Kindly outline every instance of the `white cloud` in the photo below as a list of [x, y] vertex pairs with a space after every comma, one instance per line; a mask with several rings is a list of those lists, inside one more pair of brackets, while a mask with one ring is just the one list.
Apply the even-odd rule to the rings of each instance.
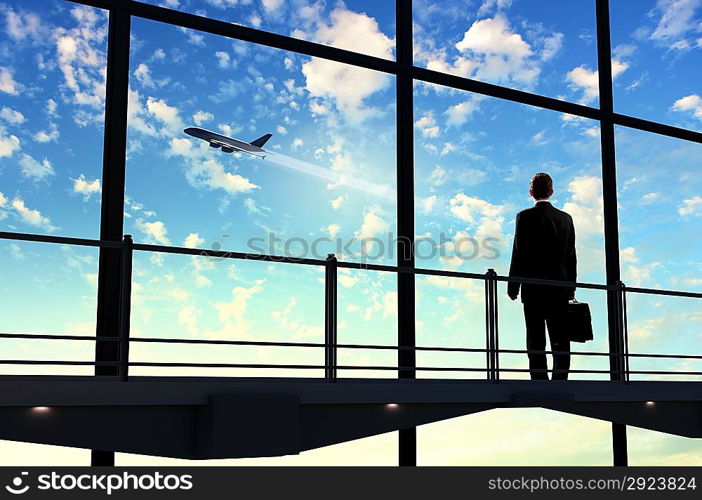
[[25, 203], [21, 198], [14, 198], [11, 204], [11, 208], [15, 210], [16, 213], [22, 221], [28, 224], [45, 230], [49, 232], [52, 232], [59, 229], [53, 225], [48, 217], [41, 214], [39, 210], [28, 208]]
[[345, 288], [350, 288], [357, 284], [360, 280], [358, 277], [347, 275], [349, 274], [339, 274], [338, 278], [339, 282], [339, 284]]
[[36, 38], [40, 35], [41, 27], [41, 23], [39, 17], [33, 13], [18, 13], [8, 7], [5, 11], [6, 19], [6, 33], [12, 38], [17, 41], [21, 41], [28, 37]]
[[382, 303], [383, 301], [383, 318], [389, 318], [396, 317], [398, 313], [398, 292], [394, 291], [387, 291], [383, 296]]
[[422, 200], [421, 204], [423, 212], [425, 213], [429, 213], [432, 211], [438, 200], [438, 199], [437, 195], [432, 195]]
[[188, 332], [194, 335], [197, 335], [201, 332], [197, 326], [197, 317], [200, 311], [196, 311], [194, 306], [190, 305], [181, 309], [178, 314], [178, 323], [186, 325]]
[[[387, 88], [391, 80], [386, 74], [318, 58], [313, 58], [301, 66], [306, 79], [306, 88], [313, 97], [331, 98], [338, 109], [353, 121], [360, 121], [377, 111], [367, 106], [365, 100], [375, 93]], [[387, 59], [392, 58], [394, 42], [379, 30], [377, 21], [363, 13], [357, 13], [341, 8], [336, 8], [331, 13], [331, 25], [321, 23], [313, 37], [315, 41], [350, 50], [358, 50], [358, 41], [362, 39], [364, 52], [370, 55]]]
[[430, 173], [429, 180], [433, 185], [438, 186], [442, 185], [446, 182], [447, 178], [447, 171], [442, 167], [437, 165], [435, 169]]
[[482, 199], [475, 197], [466, 195], [461, 192], [454, 196], [450, 201], [450, 211], [454, 216], [467, 223], [468, 227], [474, 231], [474, 236], [480, 240], [489, 237], [500, 238], [504, 221], [503, 215], [505, 207], [502, 205], [496, 205]]
[[195, 277], [195, 284], [197, 288], [204, 288], [209, 286], [213, 283], [210, 279], [205, 276], [200, 274], [196, 274]]
[[83, 173], [77, 178], [73, 180], [73, 193], [83, 194], [84, 200], [88, 200], [93, 194], [97, 194], [101, 193], [101, 184], [100, 179], [88, 180]]
[[702, 98], [697, 94], [692, 94], [681, 98], [675, 101], [672, 107], [673, 111], [691, 111], [693, 115], [697, 118], [702, 119]]
[[661, 195], [657, 192], [646, 193], [642, 198], [642, 202], [645, 204], [651, 203], [659, 199]]
[[196, 248], [200, 247], [206, 243], [204, 239], [200, 237], [198, 233], [190, 233], [185, 239], [183, 245], [187, 248]]
[[18, 245], [13, 243], [9, 245], [9, 250], [11, 258], [15, 260], [24, 260], [25, 256], [23, 252], [22, 253], [22, 248]]
[[415, 122], [415, 126], [419, 129], [424, 137], [435, 138], [440, 134], [440, 127], [438, 127], [432, 113], [423, 116]]
[[22, 154], [19, 163], [21, 170], [23, 176], [35, 180], [40, 180], [55, 174], [54, 170], [49, 160], [45, 158], [40, 162], [35, 159], [31, 156], [27, 154]]
[[364, 252], [368, 253], [373, 242], [371, 241], [364, 241], [387, 232], [390, 226], [388, 222], [378, 215], [379, 207], [374, 206], [369, 208], [364, 215], [362, 224], [359, 230], [355, 232], [355, 237], [362, 241], [362, 247]]
[[681, 39], [690, 31], [699, 31], [699, 21], [695, 21], [694, 16], [695, 10], [702, 4], [702, 0], [658, 0], [656, 8], [661, 14], [658, 24], [651, 34], [650, 38], [658, 42], [667, 44], [672, 48], [689, 48], [689, 42]]
[[152, 97], [148, 97], [146, 107], [149, 113], [163, 123], [167, 129], [164, 133], [168, 131], [172, 133], [180, 133], [184, 125], [179, 116], [179, 112], [177, 108], [172, 106], [169, 106], [164, 99], [156, 99]]
[[572, 216], [578, 237], [589, 235], [600, 235], [604, 232], [603, 209], [603, 200], [601, 186], [601, 181], [598, 177], [590, 176], [581, 176], [575, 178], [569, 182], [568, 189], [571, 195], [571, 201], [564, 203], [564, 210]]
[[[653, 271], [662, 265], [658, 262], [653, 262], [646, 264], [630, 264], [623, 267], [623, 277], [626, 283], [631, 286], [642, 286], [650, 283], [651, 275]], [[633, 333], [636, 337], [636, 329]]]
[[[213, 190], [217, 189], [221, 189], [230, 194], [237, 194], [243, 192], [248, 192], [259, 187], [241, 175], [225, 171], [223, 166], [214, 159], [210, 159], [203, 161], [193, 157], [186, 172], [186, 178], [193, 186], [200, 187], [205, 187]], [[171, 142], [173, 153], [190, 156], [190, 142], [186, 139], [179, 139], [173, 138]], [[187, 145], [185, 147], [182, 141], [186, 141]]]
[[169, 293], [169, 295], [175, 299], [177, 301], [182, 302], [188, 299], [188, 292], [180, 287], [177, 287], [172, 289]]
[[533, 144], [540, 146], [543, 145], [548, 144], [549, 140], [546, 136], [546, 130], [542, 130], [534, 135], [530, 140]]
[[247, 288], [238, 286], [232, 289], [232, 300], [228, 302], [219, 302], [213, 305], [218, 312], [218, 317], [222, 324], [222, 330], [207, 332], [207, 337], [222, 338], [240, 338], [244, 337], [249, 333], [250, 323], [245, 317], [248, 304], [252, 297], [263, 290], [263, 280], [258, 280], [254, 286]]
[[509, 8], [511, 6], [512, 0], [484, 0], [479, 9], [477, 14], [479, 18], [480, 17], [488, 14], [494, 9], [501, 10]]
[[338, 210], [341, 206], [345, 200], [345, 197], [342, 195], [330, 201], [331, 206], [334, 210]]
[[294, 150], [296, 150], [300, 148], [303, 144], [303, 140], [299, 138], [295, 138], [291, 144], [291, 148]]
[[11, 157], [14, 153], [20, 149], [20, 140], [14, 135], [5, 135], [6, 131], [4, 127], [0, 126], [0, 158], [7, 157]]
[[148, 87], [153, 88], [156, 86], [150, 74], [149, 67], [144, 63], [140, 63], [136, 70], [133, 73], [138, 82], [140, 82], [144, 87]]
[[55, 28], [52, 33], [55, 44], [59, 68], [63, 75], [62, 93], [69, 93], [71, 101], [75, 104], [87, 108], [74, 114], [74, 121], [81, 126], [85, 126], [91, 121], [99, 121], [103, 116], [105, 93], [106, 57], [104, 50], [107, 33], [107, 12], [83, 6], [76, 6], [69, 11], [77, 23], [76, 27], [69, 29], [62, 27]]
[[[581, 65], [568, 72], [566, 78], [571, 88], [575, 90], [582, 90], [583, 94], [580, 100], [581, 104], [588, 104], [595, 100], [599, 95], [599, 79], [597, 70], [589, 70], [586, 66]], [[615, 78], [625, 71], [628, 67], [628, 63], [613, 59], [611, 62], [612, 66], [612, 77]]]
[[314, 338], [319, 339], [323, 338], [324, 332], [323, 327], [319, 326], [308, 326], [302, 319], [295, 317], [294, 310], [297, 304], [297, 297], [291, 297], [283, 311], [274, 311], [270, 314], [279, 324], [282, 331], [290, 333], [293, 339]]
[[272, 12], [278, 10], [283, 4], [283, 0], [261, 0], [261, 2], [264, 8], [267, 12]]
[[341, 228], [338, 224], [328, 224], [327, 229], [330, 238], [334, 239], [336, 235], [340, 232]]
[[481, 97], [477, 96], [472, 96], [471, 98], [461, 103], [451, 106], [444, 112], [447, 117], [447, 124], [450, 126], [459, 126], [464, 124], [478, 108]]
[[551, 58], [560, 47], [558, 33], [545, 47], [542, 55], [538, 56], [527, 41], [518, 33], [512, 31], [504, 14], [498, 13], [494, 17], [475, 21], [465, 33], [463, 39], [454, 46], [464, 55], [457, 59], [453, 71], [461, 71], [471, 76], [481, 79], [498, 82], [515, 82], [528, 86], [533, 85], [540, 74], [538, 63], [539, 58], [546, 59]]
[[698, 196], [694, 196], [691, 198], [683, 200], [683, 204], [678, 207], [678, 213], [682, 216], [702, 216], [702, 197]]
[[231, 59], [228, 53], [223, 51], [216, 51], [215, 55], [218, 61], [218, 66], [221, 68], [228, 68], [230, 64]]
[[50, 98], [47, 101], [46, 105], [46, 109], [49, 116], [56, 116], [57, 112], [57, 102]]
[[167, 235], [167, 230], [165, 224], [161, 221], [147, 222], [142, 219], [137, 219], [135, 224], [137, 229], [141, 231], [147, 238], [147, 240], [155, 242], [156, 244], [165, 245], [170, 245], [170, 241]]
[[199, 47], [204, 47], [205, 43], [204, 42], [204, 35], [194, 30], [188, 28], [182, 27], [178, 27], [178, 30], [185, 34], [187, 38], [187, 43]]
[[4, 105], [0, 111], [0, 118], [11, 124], [16, 125], [20, 124], [26, 121], [25, 116], [20, 112], [12, 109]]
[[50, 123], [49, 130], [42, 130], [33, 135], [33, 139], [37, 142], [42, 143], [52, 142], [56, 142], [60, 135], [57, 125], [54, 123]]
[[205, 123], [214, 119], [214, 115], [208, 112], [200, 110], [192, 115], [193, 120], [197, 126], [201, 126]]
[[0, 91], [12, 95], [19, 95], [22, 88], [22, 86], [17, 82], [14, 79], [12, 71], [6, 67], [0, 67]]

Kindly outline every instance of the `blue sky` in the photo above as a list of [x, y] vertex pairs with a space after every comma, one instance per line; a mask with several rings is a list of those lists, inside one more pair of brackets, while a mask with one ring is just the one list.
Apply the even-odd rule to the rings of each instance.
[[[385, 241], [395, 230], [395, 82], [393, 76], [134, 18], [131, 44], [125, 228], [139, 242], [248, 251], [252, 238], [280, 240], [266, 252], [299, 254], [301, 242], [319, 241], [318, 256], [337, 251], [330, 240], [377, 237]], [[530, 205], [528, 180], [537, 170], [550, 172], [556, 184], [554, 204], [574, 215], [581, 281], [603, 282], [604, 270], [599, 131], [597, 122], [418, 82], [414, 89], [416, 232], [420, 266], [482, 272], [491, 266], [504, 275], [508, 268], [515, 212]], [[95, 238], [99, 235], [107, 16], [103, 11], [60, 1], [0, 1], [0, 226], [3, 230]], [[504, 0], [431, 2], [415, 0], [415, 64], [591, 106], [598, 106], [594, 2]], [[133, 335], [319, 341], [323, 340], [323, 270], [308, 267], [141, 253], [135, 257]], [[702, 211], [701, 145], [618, 127], [616, 131], [622, 276], [628, 285], [701, 290], [699, 234]], [[615, 111], [700, 131], [702, 123], [702, 91], [699, 87], [702, 47], [702, 1], [611, 1]], [[4, 242], [0, 244], [4, 313], [0, 330], [16, 332], [93, 334], [95, 326], [97, 251], [74, 247]], [[168, 0], [150, 2], [391, 59], [395, 48], [394, 1]], [[440, 278], [417, 278], [417, 332], [419, 344], [482, 347], [484, 336], [482, 283]], [[339, 334], [342, 342], [393, 344], [396, 336], [396, 278], [388, 274], [352, 270], [339, 275]], [[690, 299], [630, 298], [631, 352], [701, 352], [700, 314]], [[161, 360], [322, 363], [320, 351], [135, 345], [134, 359]], [[525, 463], [505, 454], [484, 455], [441, 441], [430, 429], [461, 434], [469, 423], [490, 432], [498, 422], [485, 413], [421, 429], [419, 453], [460, 463]], [[199, 126], [247, 140], [272, 132], [268, 159], [223, 154], [181, 133], [185, 126]], [[519, 410], [499, 416], [500, 427], [513, 439], [523, 439], [525, 414], [538, 426], [599, 430], [603, 423], [537, 411]], [[8, 357], [91, 359], [91, 345], [2, 341]], [[282, 461], [342, 461], [371, 452], [394, 461], [391, 435]], [[655, 460], [643, 443], [665, 444], [669, 463], [702, 463], [700, 454], [682, 457], [688, 441], [632, 429], [632, 447], [641, 442], [641, 460]], [[524, 349], [521, 309], [501, 296], [501, 347]], [[609, 441], [604, 431], [591, 455], [554, 456], [547, 445], [532, 450], [545, 463], [607, 463]], [[599, 292], [578, 292], [592, 306], [597, 337], [588, 350], [606, 351], [605, 305]], [[420, 364], [482, 366], [483, 356], [420, 355]], [[395, 358], [387, 353], [340, 352], [341, 364], [392, 364]], [[454, 257], [468, 237], [490, 243], [469, 260]], [[377, 262], [394, 263], [396, 258], [375, 244], [364, 249]], [[502, 366], [527, 367], [521, 356], [504, 356]], [[701, 368], [664, 361], [639, 368]], [[602, 361], [575, 359], [577, 367], [606, 368]], [[358, 243], [339, 258], [364, 259]], [[348, 375], [377, 376], [383, 373], [359, 371]]]

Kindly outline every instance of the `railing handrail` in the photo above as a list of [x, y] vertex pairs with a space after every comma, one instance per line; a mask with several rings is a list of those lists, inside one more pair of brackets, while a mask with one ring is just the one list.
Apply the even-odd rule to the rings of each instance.
[[[207, 257], [274, 262], [319, 266], [323, 267], [327, 264], [326, 260], [241, 252], [137, 243], [133, 243], [133, 250], [202, 256]], [[486, 280], [486, 274], [414, 267], [414, 268], [389, 265], [339, 261], [336, 267], [343, 268], [384, 272], [407, 273], [421, 275]], [[0, 239], [16, 240], [110, 248], [124, 248], [124, 242], [117, 241], [11, 232], [0, 231]], [[616, 291], [619, 284], [606, 284], [508, 276], [496, 274], [493, 279], [504, 282], [515, 282], [532, 284]], [[634, 287], [627, 286], [626, 291], [630, 293], [676, 296], [692, 298], [702, 298], [702, 292], [691, 292], [656, 288]]]
[[[164, 337], [130, 337], [129, 342], [147, 343], [210, 345], [248, 346], [271, 347], [326, 348], [326, 344], [322, 342], [255, 341], [245, 340], [203, 339]], [[470, 354], [485, 353], [487, 349], [476, 347], [423, 346], [400, 346], [388, 344], [370, 344], [336, 343], [337, 349], [378, 350], [403, 350], [425, 352], [453, 352]], [[92, 342], [121, 342], [120, 337], [97, 337], [93, 335], [80, 335], [11, 333], [1, 332], [0, 339], [53, 340], [85, 341]], [[628, 353], [629, 357], [676, 359], [697, 359], [702, 360], [702, 355], [651, 353]], [[530, 353], [565, 354], [566, 351], [517, 349], [504, 349], [499, 347], [494, 350], [501, 354], [526, 354]], [[590, 356], [613, 357], [620, 355], [616, 353], [589, 351], [567, 351], [574, 356]]]

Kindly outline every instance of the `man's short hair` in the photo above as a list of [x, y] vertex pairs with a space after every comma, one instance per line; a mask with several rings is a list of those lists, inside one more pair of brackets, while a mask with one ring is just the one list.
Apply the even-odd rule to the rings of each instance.
[[531, 180], [530, 185], [533, 195], [534, 199], [540, 199], [549, 198], [553, 193], [553, 182], [551, 177], [546, 173], [541, 172], [534, 175]]

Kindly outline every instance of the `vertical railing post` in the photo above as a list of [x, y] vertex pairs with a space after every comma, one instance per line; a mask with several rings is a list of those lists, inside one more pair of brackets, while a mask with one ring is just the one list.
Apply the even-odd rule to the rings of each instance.
[[496, 278], [497, 275], [494, 269], [488, 269], [492, 274], [493, 305], [493, 353], [494, 359], [493, 363], [494, 377], [493, 377], [495, 381], [499, 381], [500, 377], [499, 348], [499, 326], [498, 303], [497, 281]]
[[325, 379], [332, 382], [336, 381], [337, 375], [337, 260], [334, 254], [329, 254], [326, 259], [325, 276]]
[[133, 240], [131, 235], [125, 235], [123, 239], [122, 256], [122, 269], [120, 293], [120, 316], [119, 327], [120, 331], [119, 346], [119, 370], [120, 378], [123, 382], [128, 380], [129, 360], [130, 316], [131, 318], [131, 293], [133, 244]]
[[620, 344], [620, 348], [618, 352], [619, 358], [619, 368], [621, 376], [621, 380], [628, 382], [629, 380], [629, 367], [628, 344], [628, 330], [626, 300], [626, 286], [622, 281], [618, 281], [617, 284], [618, 319], [619, 329], [618, 335]]
[[486, 320], [486, 345], [487, 377], [488, 380], [497, 380], [498, 376], [496, 371], [497, 363], [497, 350], [496, 326], [497, 306], [496, 302], [497, 298], [495, 272], [491, 267], [486, 273], [485, 284], [485, 298]]
[[492, 337], [491, 332], [491, 321], [490, 306], [491, 300], [489, 270], [486, 274], [484, 282], [485, 321], [486, 339], [486, 376], [487, 380], [492, 380], [492, 373], [491, 369], [492, 365], [491, 360], [492, 343], [491, 341]]

